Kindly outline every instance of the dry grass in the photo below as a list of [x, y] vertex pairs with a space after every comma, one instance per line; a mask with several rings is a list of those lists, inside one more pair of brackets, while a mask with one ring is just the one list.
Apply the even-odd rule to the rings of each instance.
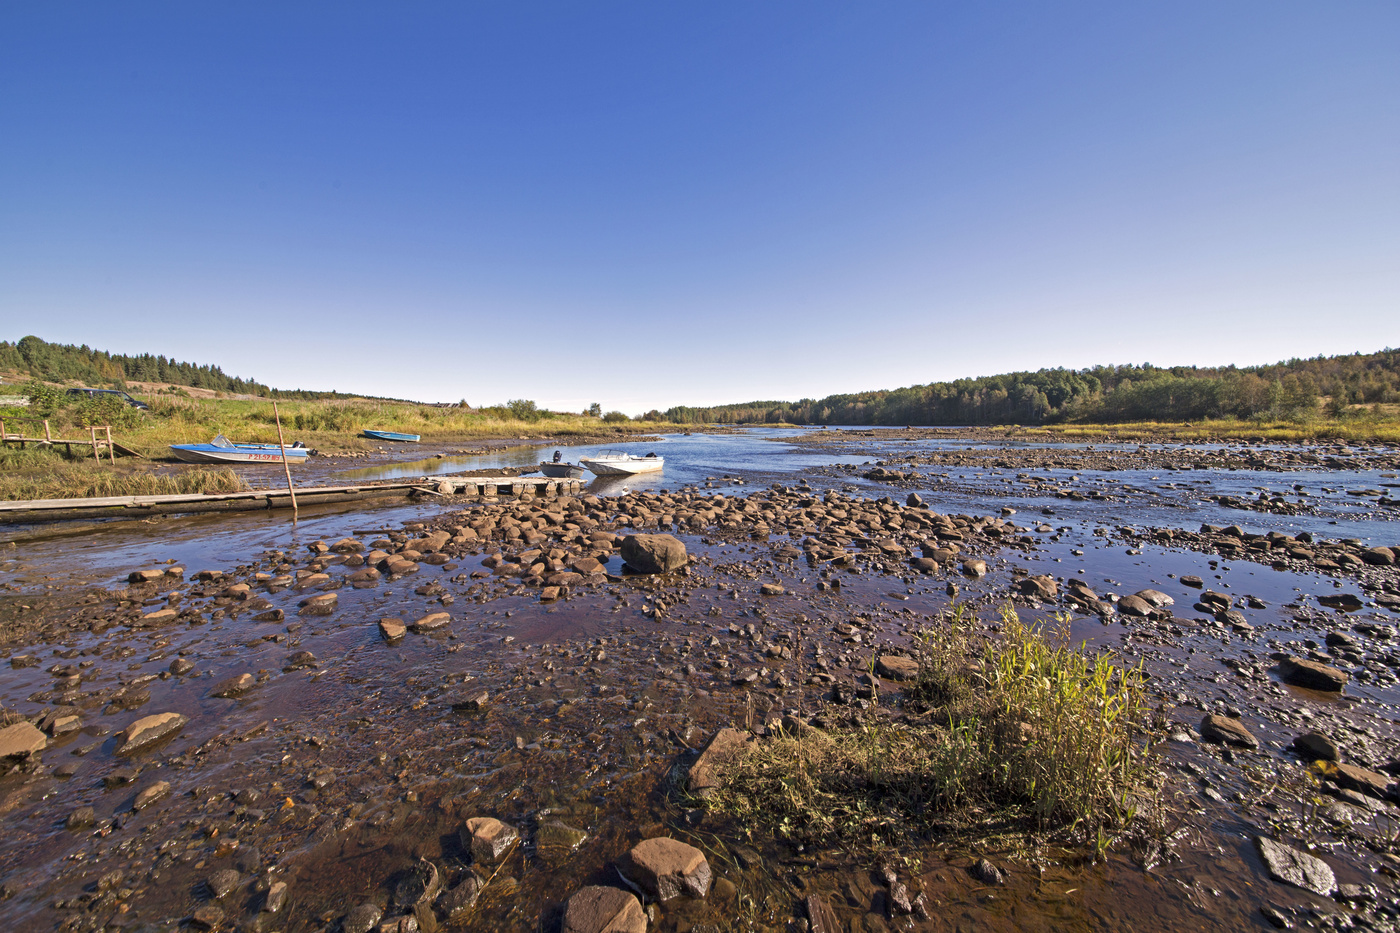
[[952, 614], [924, 637], [920, 679], [905, 691], [906, 716], [873, 719], [859, 728], [802, 731], [768, 738], [730, 766], [723, 789], [711, 799], [711, 805], [744, 821], [770, 826], [780, 836], [802, 842], [846, 841], [889, 842], [913, 830], [999, 824], [1096, 842], [1127, 826], [1150, 796], [1150, 756], [1143, 751], [1148, 714], [1140, 669], [1119, 667], [1103, 656], [1090, 656], [1065, 642], [1061, 635], [1026, 626], [1006, 607], [999, 637], [974, 646], [966, 618]]
[[174, 494], [200, 494], [238, 492], [249, 488], [240, 475], [228, 468], [191, 468], [172, 474], [157, 474], [143, 466], [125, 463], [114, 466], [84, 458], [70, 459], [55, 451], [7, 449], [0, 453], [0, 500], [16, 500]]
[[1185, 423], [1143, 422], [1116, 424], [1087, 424], [1049, 425], [1025, 429], [1024, 433], [1046, 435], [1053, 438], [1138, 441], [1206, 442], [1236, 440], [1272, 442], [1304, 442], [1391, 443], [1400, 442], [1400, 419], [1385, 410], [1359, 412], [1337, 420], [1259, 422], [1225, 419]]

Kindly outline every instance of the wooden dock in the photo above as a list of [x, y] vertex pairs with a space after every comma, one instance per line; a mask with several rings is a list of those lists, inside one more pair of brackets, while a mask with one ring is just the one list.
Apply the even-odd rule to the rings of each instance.
[[[131, 520], [159, 514], [191, 514], [221, 511], [254, 511], [292, 508], [291, 498], [287, 489], [263, 489], [237, 493], [129, 496], [8, 501], [0, 503], [0, 525], [112, 518]], [[490, 500], [503, 496], [553, 497], [563, 494], [577, 494], [583, 486], [580, 480], [528, 477], [499, 476], [463, 478], [437, 477], [416, 482], [330, 487], [300, 487], [295, 489], [298, 506], [365, 501], [378, 498], [467, 497]]]

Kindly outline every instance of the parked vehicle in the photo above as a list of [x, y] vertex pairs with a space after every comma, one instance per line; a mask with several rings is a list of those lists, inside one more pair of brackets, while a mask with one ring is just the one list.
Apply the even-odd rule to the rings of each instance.
[[138, 400], [121, 390], [86, 388], [88, 387], [73, 387], [66, 390], [67, 396], [96, 398], [103, 396], [113, 396], [121, 399], [128, 405], [143, 411], [149, 411], [149, 406], [145, 403]]

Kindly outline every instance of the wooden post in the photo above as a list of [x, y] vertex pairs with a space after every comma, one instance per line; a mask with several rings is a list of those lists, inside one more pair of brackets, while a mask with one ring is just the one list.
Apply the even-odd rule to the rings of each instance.
[[95, 461], [100, 464], [100, 456], [98, 451], [95, 425], [90, 425], [90, 436], [92, 449]]
[[49, 422], [48, 420], [44, 420], [43, 423], [44, 424], [45, 438], [46, 442], [51, 442], [51, 438]]
[[105, 427], [107, 446], [108, 444], [109, 458], [111, 464], [115, 465], [115, 451], [110, 428], [109, 425]]
[[276, 401], [273, 401], [274, 415], [279, 437], [279, 445], [285, 472], [295, 520], [298, 509], [286, 453], [285, 442], [280, 420], [280, 415]]

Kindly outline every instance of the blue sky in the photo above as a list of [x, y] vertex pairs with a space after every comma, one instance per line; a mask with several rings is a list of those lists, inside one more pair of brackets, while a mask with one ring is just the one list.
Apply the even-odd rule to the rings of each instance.
[[0, 339], [38, 336], [125, 352], [160, 352], [275, 384], [487, 405], [520, 396], [559, 409], [652, 407], [822, 395], [1024, 369], [1106, 363], [1239, 364], [1396, 346], [1400, 327], [1400, 4], [1378, 3], [590, 3], [4, 3], [0, 19]]

